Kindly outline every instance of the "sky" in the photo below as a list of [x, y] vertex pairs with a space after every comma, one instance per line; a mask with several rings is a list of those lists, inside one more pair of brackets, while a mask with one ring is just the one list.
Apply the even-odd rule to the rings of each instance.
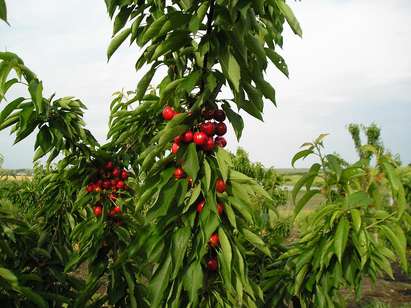
[[[278, 50], [288, 64], [290, 75], [288, 79], [272, 66], [267, 69], [266, 78], [277, 90], [277, 108], [267, 101], [263, 123], [244, 114], [245, 126], [242, 139], [237, 142], [231, 129], [228, 136], [229, 149], [234, 151], [239, 145], [247, 150], [252, 160], [280, 168], [288, 168], [292, 157], [303, 143], [315, 139], [320, 133], [330, 133], [325, 141], [326, 151], [330, 153], [336, 152], [349, 161], [355, 161], [356, 155], [346, 126], [350, 123], [370, 124], [374, 122], [382, 128], [382, 134], [384, 145], [394, 153], [398, 153], [404, 163], [411, 163], [411, 33], [411, 2], [407, 0], [305, 0], [301, 1], [287, 1], [294, 11], [303, 29], [303, 39], [294, 35], [286, 25], [283, 50]], [[88, 127], [99, 140], [104, 142], [108, 127], [107, 122], [112, 92], [123, 89], [134, 89], [144, 72], [136, 72], [134, 66], [138, 52], [137, 47], [122, 46], [107, 64], [106, 51], [111, 35], [111, 22], [107, 16], [104, 1], [100, 0], [42, 1], [26, 0], [12, 1], [7, 2], [10, 27], [0, 22], [0, 49], [16, 52], [43, 82], [46, 94], [56, 93], [57, 97], [74, 96], [82, 100], [88, 107], [85, 118]], [[32, 168], [34, 136], [15, 145], [7, 130], [0, 133], [0, 153], [5, 156], [4, 168]], [[312, 161], [299, 162], [298, 167], [307, 167]]]

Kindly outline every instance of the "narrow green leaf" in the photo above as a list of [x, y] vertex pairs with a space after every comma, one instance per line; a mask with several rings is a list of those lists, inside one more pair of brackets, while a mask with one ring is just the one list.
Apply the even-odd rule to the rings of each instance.
[[302, 158], [303, 159], [304, 159], [308, 156], [314, 153], [313, 152], [311, 149], [305, 149], [307, 150], [303, 150], [295, 154], [293, 158], [292, 159], [291, 163], [292, 167], [296, 167], [294, 166], [297, 161]]
[[131, 28], [127, 28], [114, 37], [110, 43], [107, 51], [107, 55], [108, 61], [114, 53], [127, 38], [130, 34], [131, 32]]
[[199, 169], [200, 169], [199, 164], [197, 151], [196, 146], [194, 143], [190, 143], [188, 147], [187, 146], [186, 154], [184, 162], [182, 166], [184, 170], [187, 174], [188, 175], [192, 177], [193, 181], [195, 181], [197, 177]]
[[348, 221], [345, 217], [342, 217], [337, 227], [336, 232], [335, 238], [334, 245], [335, 252], [340, 263], [341, 261], [342, 263], [342, 256], [343, 254], [348, 240], [350, 225]]
[[7, 16], [7, 10], [5, 0], [0, 0], [0, 19], [1, 19], [7, 23], [8, 25]]
[[295, 34], [296, 34], [301, 37], [302, 37], [302, 30], [300, 25], [297, 19], [291, 9], [285, 2], [284, 0], [275, 0], [276, 3], [281, 12], [284, 16], [286, 18], [287, 22]]
[[350, 212], [351, 212], [351, 216], [353, 224], [353, 227], [356, 232], [358, 232], [360, 230], [361, 226], [361, 214], [360, 210], [356, 209], [351, 209]]
[[136, 95], [136, 99], [138, 100], [142, 100], [152, 79], [153, 78], [156, 71], [156, 67], [154, 64], [151, 68], [143, 77], [139, 82], [137, 86]]
[[265, 51], [267, 55], [275, 66], [287, 77], [289, 77], [289, 74], [288, 67], [285, 61], [282, 56], [281, 56], [271, 48], [265, 48]]

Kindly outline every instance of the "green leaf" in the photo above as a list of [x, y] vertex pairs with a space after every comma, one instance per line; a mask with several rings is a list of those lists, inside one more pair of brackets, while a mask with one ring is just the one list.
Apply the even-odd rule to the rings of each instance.
[[7, 10], [5, 0], [0, 0], [0, 19], [1, 19], [7, 23], [8, 25], [7, 16]]
[[219, 147], [218, 148], [216, 153], [216, 157], [219, 168], [224, 181], [226, 181], [228, 177], [229, 167], [232, 166], [231, 158], [229, 153], [225, 150]]
[[171, 271], [171, 267], [172, 259], [170, 254], [169, 254], [159, 269], [157, 270], [148, 287], [148, 292], [151, 299], [151, 303], [150, 307], [160, 307], [162, 299], [165, 295], [165, 291], [169, 282], [169, 279]]
[[43, 86], [41, 81], [40, 83], [37, 79], [33, 79], [30, 83], [29, 86], [29, 90], [32, 100], [34, 103], [36, 107], [36, 109], [40, 115], [42, 114], [44, 110], [43, 101], [43, 94], [42, 96]]
[[353, 227], [356, 232], [358, 232], [360, 230], [361, 226], [361, 214], [360, 210], [356, 209], [351, 209], [350, 212], [351, 212], [351, 216], [353, 224]]
[[144, 33], [142, 37], [142, 42], [141, 40], [142, 45], [143, 45], [153, 38], [158, 34], [161, 29], [163, 25], [167, 20], [167, 15], [162, 15], [162, 16], [149, 25], [147, 29]]
[[196, 146], [194, 143], [190, 143], [188, 147], [187, 146], [186, 154], [184, 162], [182, 166], [184, 170], [188, 175], [192, 177], [193, 181], [195, 181], [197, 177], [198, 173], [200, 167], [199, 166], [198, 156], [196, 148]]
[[188, 269], [184, 276], [183, 281], [184, 288], [187, 292], [191, 303], [193, 303], [192, 307], [196, 307], [197, 306], [198, 298], [199, 300], [198, 291], [202, 288], [204, 279], [203, 276], [203, 271], [199, 262], [193, 262]]
[[237, 113], [233, 111], [228, 103], [223, 103], [222, 107], [226, 114], [228, 120], [231, 124], [235, 132], [238, 141], [240, 140], [244, 126], [244, 122], [241, 116]]
[[154, 64], [151, 68], [144, 76], [139, 82], [137, 86], [136, 97], [137, 100], [142, 100], [153, 77], [156, 71], [156, 67]]
[[131, 28], [127, 28], [114, 37], [110, 43], [108, 48], [107, 53], [108, 61], [114, 53], [119, 47], [127, 38], [130, 34], [131, 32]]
[[229, 240], [222, 227], [220, 227], [218, 231], [219, 238], [222, 252], [223, 256], [225, 260], [225, 265], [227, 266], [227, 270], [230, 274], [231, 272], [232, 253], [231, 246]]
[[284, 16], [286, 18], [287, 22], [295, 34], [296, 34], [301, 37], [302, 37], [302, 30], [299, 23], [291, 9], [285, 2], [284, 0], [275, 0], [276, 3], [281, 12]]
[[296, 167], [294, 166], [297, 161], [302, 158], [303, 159], [304, 159], [311, 154], [313, 154], [313, 151], [310, 149], [305, 149], [307, 150], [303, 150], [295, 154], [293, 158], [292, 159], [291, 164], [293, 168]]
[[298, 214], [311, 198], [315, 195], [321, 192], [317, 189], [313, 189], [306, 192], [298, 201], [294, 209], [294, 215], [297, 216]]
[[8, 104], [3, 110], [0, 114], [0, 123], [2, 123], [20, 104], [21, 103], [26, 99], [22, 97], [19, 97]]
[[205, 188], [207, 192], [208, 191], [210, 190], [211, 180], [211, 168], [209, 164], [205, 158], [204, 161], [204, 170], [206, 186]]
[[187, 227], [183, 228], [179, 228], [177, 232], [173, 235], [173, 241], [172, 239], [173, 247], [172, 253], [173, 263], [173, 273], [171, 277], [171, 279], [175, 279], [177, 276], [180, 269], [183, 264], [184, 258], [186, 251], [187, 248], [190, 242], [191, 231], [190, 227]]
[[27, 287], [17, 287], [18, 291], [22, 293], [28, 299], [33, 303], [37, 305], [37, 307], [46, 308], [50, 307], [49, 306], [45, 300], [31, 289]]
[[265, 48], [265, 51], [267, 55], [275, 66], [287, 77], [289, 77], [289, 74], [288, 67], [285, 61], [282, 56], [281, 56], [271, 48]]
[[227, 66], [227, 70], [228, 76], [227, 76], [232, 83], [236, 91], [239, 92], [239, 88], [241, 76], [240, 67], [237, 61], [234, 56], [230, 53], [229, 53], [228, 57]]
[[7, 281], [12, 287], [16, 287], [18, 284], [18, 280], [14, 273], [7, 269], [2, 267], [0, 267], [0, 277]]
[[336, 233], [335, 235], [334, 246], [335, 252], [340, 263], [342, 262], [342, 256], [344, 252], [348, 239], [350, 225], [348, 221], [345, 217], [342, 217], [337, 227]]
[[262, 239], [257, 235], [246, 229], [242, 229], [242, 233], [247, 241], [248, 241], [265, 254], [269, 257], [271, 257], [271, 255], [270, 251], [267, 247]]
[[396, 228], [395, 233], [389, 226], [383, 225], [381, 225], [380, 228], [383, 234], [391, 244], [394, 249], [395, 253], [399, 256], [401, 267], [405, 270], [403, 271], [407, 272], [408, 265], [406, 251], [406, 242], [404, 234], [401, 228]]

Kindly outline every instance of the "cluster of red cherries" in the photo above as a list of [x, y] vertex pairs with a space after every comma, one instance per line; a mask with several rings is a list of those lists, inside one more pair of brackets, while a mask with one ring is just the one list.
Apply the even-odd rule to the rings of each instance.
[[[171, 148], [171, 152], [176, 155], [179, 150], [182, 142], [186, 144], [193, 142], [201, 149], [206, 152], [212, 152], [216, 146], [222, 147], [224, 148], [227, 144], [227, 140], [223, 137], [227, 131], [227, 125], [222, 122], [226, 119], [226, 115], [224, 111], [219, 109], [206, 109], [201, 113], [204, 120], [191, 130], [189, 130], [179, 136], [175, 137]], [[209, 271], [215, 272], [218, 268], [218, 261], [216, 257], [216, 250], [220, 244], [218, 233], [213, 233], [208, 242], [211, 254], [207, 261], [207, 267]], [[170, 122], [178, 113], [170, 106], [166, 106], [162, 112], [163, 119]], [[224, 193], [226, 190], [226, 184], [224, 180], [220, 178], [218, 178], [215, 183], [215, 188], [218, 193]], [[175, 180], [180, 180], [186, 176], [185, 172], [182, 167], [176, 167], [174, 174]], [[197, 204], [196, 209], [199, 216], [207, 202], [203, 197]], [[217, 205], [217, 212], [220, 217], [224, 213], [224, 204], [220, 202]], [[188, 178], [189, 185], [192, 186], [192, 179]]]
[[[171, 148], [171, 153], [176, 154], [180, 147], [180, 143], [183, 142], [187, 144], [193, 142], [203, 150], [207, 152], [212, 152], [216, 146], [222, 147], [224, 148], [227, 144], [227, 140], [223, 137], [227, 131], [227, 125], [223, 122], [226, 118], [226, 115], [224, 111], [219, 109], [212, 110], [210, 109], [206, 109], [201, 113], [205, 121], [201, 123], [193, 130], [189, 130], [179, 136], [175, 137], [174, 141]], [[163, 109], [162, 114], [164, 120], [168, 121], [172, 120], [175, 115], [178, 114], [171, 106], [167, 106]]]
[[128, 178], [129, 174], [123, 167], [115, 166], [112, 161], [107, 161], [102, 168], [98, 168], [95, 176], [94, 177], [95, 180], [87, 185], [86, 190], [89, 193], [99, 193], [103, 195], [103, 196], [98, 203], [94, 205], [93, 210], [94, 215], [98, 217], [102, 216], [103, 212], [103, 204], [101, 203], [104, 198], [108, 199], [112, 205], [110, 210], [108, 213], [108, 218], [114, 218], [120, 216], [122, 213], [121, 207], [116, 204], [116, 201], [120, 194], [128, 189], [128, 187], [125, 182]]

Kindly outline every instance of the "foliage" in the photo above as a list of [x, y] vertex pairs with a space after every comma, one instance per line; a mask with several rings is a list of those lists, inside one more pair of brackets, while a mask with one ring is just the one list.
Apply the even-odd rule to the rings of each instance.
[[[294, 156], [293, 163], [310, 155], [316, 155], [320, 162], [313, 165], [308, 172], [296, 184], [292, 193], [295, 204], [295, 215], [297, 215], [312, 196], [321, 193], [327, 198], [324, 204], [309, 217], [310, 224], [302, 231], [301, 238], [291, 245], [285, 253], [275, 262], [267, 273], [265, 290], [274, 295], [267, 297], [275, 306], [298, 300], [302, 306], [329, 307], [343, 305], [343, 300], [339, 294], [341, 288], [353, 288], [359, 298], [362, 278], [367, 276], [374, 280], [383, 273], [393, 278], [391, 263], [398, 259], [403, 269], [407, 272], [406, 239], [401, 221], [405, 214], [406, 205], [404, 191], [395, 168], [395, 162], [380, 149], [367, 145], [368, 149], [376, 157], [376, 167], [370, 168], [370, 155], [351, 165], [345, 166], [343, 161], [334, 155], [326, 155], [322, 154], [324, 134], [314, 141], [303, 145], [304, 149]], [[322, 177], [325, 185], [320, 189], [310, 187], [316, 177]], [[301, 198], [296, 199], [297, 193], [305, 187], [305, 192]]]

